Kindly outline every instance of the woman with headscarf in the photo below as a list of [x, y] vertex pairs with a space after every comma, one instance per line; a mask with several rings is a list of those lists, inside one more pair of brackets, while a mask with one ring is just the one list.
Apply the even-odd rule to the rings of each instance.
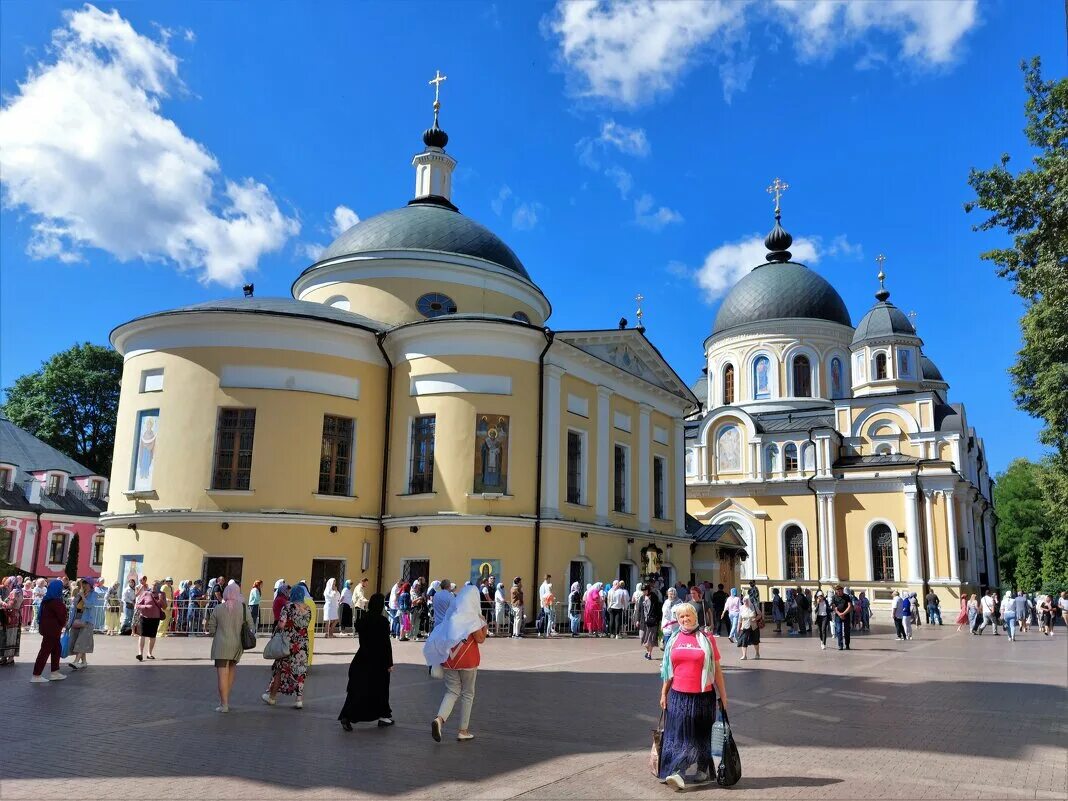
[[[63, 584], [59, 579], [52, 579], [47, 585], [45, 594], [42, 599], [38, 619], [38, 626], [42, 640], [39, 652], [35, 662], [31, 682], [40, 683], [67, 679], [60, 671], [61, 648], [60, 647], [61, 635], [67, 621], [67, 614], [62, 599]], [[44, 666], [50, 660], [51, 671], [48, 678], [43, 677]]]
[[788, 588], [786, 592], [786, 602], [784, 602], [782, 597], [778, 588], [772, 589], [772, 602], [771, 600], [773, 620], [776, 625], [775, 633], [781, 633], [783, 621], [787, 622], [788, 630], [788, 634], [792, 633], [790, 622], [788, 615], [788, 605], [792, 604], [796, 611], [796, 603], [793, 589]]
[[479, 645], [485, 641], [489, 630], [481, 614], [478, 589], [472, 585], [466, 585], [460, 591], [448, 609], [443, 621], [439, 622], [424, 645], [424, 658], [432, 670], [438, 666], [443, 670], [446, 690], [436, 717], [432, 721], [431, 732], [434, 740], [440, 743], [443, 729], [458, 699], [461, 704], [461, 717], [457, 740], [466, 742], [475, 738], [469, 731], [470, 720], [475, 694], [475, 685], [480, 658]]
[[145, 586], [139, 589], [135, 603], [135, 610], [139, 617], [139, 628], [137, 661], [141, 662], [145, 657], [145, 651], [146, 639], [148, 644], [148, 660], [155, 660], [154, 649], [160, 623], [164, 615], [164, 599], [161, 592], [161, 583], [156, 581], [152, 587]]
[[601, 590], [604, 585], [600, 582], [596, 582], [586, 594], [584, 604], [584, 622], [587, 632], [592, 634], [596, 637], [600, 637], [605, 632], [604, 619], [604, 608]]
[[571, 637], [578, 637], [582, 627], [583, 599], [580, 582], [572, 582], [568, 598], [568, 609]]
[[665, 646], [670, 637], [677, 631], [679, 625], [675, 615], [675, 608], [681, 602], [675, 587], [672, 587], [667, 590], [667, 596], [662, 606], [660, 625]]
[[121, 615], [120, 584], [116, 582], [111, 585], [107, 592], [105, 600], [105, 630], [106, 636], [117, 636], [121, 625]]
[[659, 779], [677, 790], [684, 790], [689, 785], [709, 783], [714, 765], [711, 750], [712, 732], [718, 709], [717, 699], [726, 709], [727, 701], [719, 651], [715, 642], [698, 627], [696, 611], [690, 603], [680, 603], [674, 607], [679, 627], [678, 632], [666, 642], [661, 668], [662, 687], [660, 697], [660, 708], [665, 711]]
[[738, 626], [739, 630], [737, 644], [742, 650], [741, 660], [748, 659], [748, 647], [754, 646], [756, 659], [760, 659], [760, 630], [759, 626], [760, 622], [759, 612], [750, 598], [747, 597], [743, 600], [739, 615]]
[[397, 612], [399, 620], [399, 641], [405, 642], [409, 640], [412, 627], [411, 622], [411, 597], [410, 586], [408, 582], [402, 582], [398, 589], [397, 600]]
[[256, 580], [253, 584], [249, 594], [248, 605], [250, 616], [253, 622], [252, 627], [253, 634], [258, 632], [260, 615], [260, 608], [262, 601], [262, 580]]
[[494, 595], [496, 633], [498, 636], [508, 631], [509, 623], [509, 609], [508, 598], [506, 594], [504, 584], [500, 581], [496, 587]]
[[0, 665], [13, 664], [20, 651], [22, 623], [22, 606], [23, 594], [22, 583], [17, 576], [8, 576], [3, 583], [3, 596], [0, 600], [0, 623], [2, 627], [0, 631]]
[[726, 600], [723, 613], [720, 618], [727, 617], [730, 622], [730, 628], [728, 638], [731, 642], [735, 642], [738, 632], [738, 622], [742, 605], [740, 595], [737, 588], [732, 588], [730, 594]]
[[212, 636], [211, 656], [217, 669], [218, 691], [220, 704], [215, 711], [221, 713], [229, 713], [229, 699], [236, 676], [236, 667], [244, 651], [242, 643], [242, 626], [247, 625], [255, 632], [254, 623], [249, 607], [245, 605], [242, 590], [236, 582], [230, 581], [223, 593], [223, 601], [214, 609], [207, 622], [208, 633]]
[[353, 617], [353, 601], [352, 580], [345, 579], [340, 595], [340, 631], [343, 635], [352, 629]]
[[305, 601], [305, 589], [301, 583], [291, 588], [287, 602], [282, 608], [275, 629], [281, 631], [287, 647], [287, 656], [275, 660], [272, 665], [272, 680], [267, 692], [262, 694], [261, 699], [268, 705], [275, 705], [278, 694], [295, 696], [294, 708], [302, 710], [304, 686], [308, 668], [311, 612]]
[[861, 630], [866, 632], [870, 630], [871, 610], [870, 603], [865, 590], [860, 590], [858, 596], [858, 604], [860, 611], [860, 622]]
[[334, 630], [338, 624], [340, 616], [340, 604], [341, 594], [336, 588], [336, 579], [330, 578], [327, 582], [324, 591], [324, 604], [323, 611], [325, 638], [333, 638], [334, 634]]
[[282, 610], [287, 605], [290, 592], [290, 588], [284, 579], [278, 579], [274, 586], [275, 594], [272, 603], [272, 619], [276, 629]]
[[75, 658], [67, 664], [74, 670], [87, 669], [86, 654], [94, 652], [93, 621], [93, 597], [91, 580], [83, 579], [78, 580], [77, 587], [73, 592], [67, 626], [70, 633], [69, 653]]
[[652, 592], [651, 587], [647, 585], [642, 589], [642, 594], [637, 603], [635, 613], [639, 625], [640, 641], [646, 652], [644, 658], [651, 661], [653, 648], [657, 645], [659, 639], [661, 616], [661, 611]]
[[393, 664], [389, 620], [384, 616], [385, 598], [381, 593], [374, 593], [369, 600], [367, 614], [356, 622], [354, 635], [359, 637], [359, 647], [349, 666], [346, 699], [338, 718], [343, 730], [351, 732], [353, 722], [368, 722], [377, 720], [379, 727], [392, 726], [394, 722], [389, 700], [390, 676], [393, 669]]

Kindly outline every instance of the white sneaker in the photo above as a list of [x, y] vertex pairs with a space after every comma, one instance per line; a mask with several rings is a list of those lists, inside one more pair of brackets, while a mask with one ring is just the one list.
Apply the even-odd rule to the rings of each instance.
[[230, 708], [226, 705], [221, 705], [215, 708], [216, 713], [228, 713]]
[[59, 681], [68, 679], [67, 675], [63, 674], [58, 671], [52, 671], [47, 679], [50, 681]]
[[821, 650], [825, 650], [826, 649], [826, 645], [822, 643], [821, 642], [820, 648], [821, 646]]
[[263, 693], [261, 696], [261, 700], [265, 703], [272, 706], [276, 704], [276, 700], [270, 697], [269, 693]]
[[686, 783], [680, 774], [676, 772], [668, 776], [665, 783], [673, 787], [678, 791], [684, 790], [686, 787]]
[[300, 699], [293, 704], [293, 708], [299, 710], [303, 708], [303, 703]]
[[47, 683], [50, 681], [42, 675], [35, 675], [30, 679], [31, 683]]

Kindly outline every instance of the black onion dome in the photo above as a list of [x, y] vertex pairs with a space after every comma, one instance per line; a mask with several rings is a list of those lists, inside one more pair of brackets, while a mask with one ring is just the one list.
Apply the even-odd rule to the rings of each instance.
[[712, 331], [714, 335], [735, 327], [754, 322], [787, 319], [810, 319], [823, 320], [852, 327], [847, 307], [841, 297], [827, 280], [803, 265], [794, 262], [778, 263], [772, 262], [755, 268], [736, 283], [722, 303], [717, 313]]
[[769, 262], [788, 262], [792, 255], [788, 249], [792, 243], [792, 236], [780, 225], [780, 215], [776, 213], [776, 222], [774, 227], [765, 240], [765, 245], [769, 251], [767, 255]]
[[443, 129], [439, 128], [435, 121], [434, 126], [424, 131], [423, 136], [423, 141], [426, 146], [442, 149], [447, 145], [449, 138], [447, 134]]

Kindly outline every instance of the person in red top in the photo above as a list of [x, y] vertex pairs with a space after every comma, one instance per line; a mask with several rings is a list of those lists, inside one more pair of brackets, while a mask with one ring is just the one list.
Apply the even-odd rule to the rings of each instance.
[[[63, 581], [54, 578], [49, 583], [41, 604], [39, 618], [39, 630], [42, 637], [42, 643], [35, 662], [31, 682], [36, 683], [63, 680], [67, 678], [60, 670], [61, 651], [60, 646], [61, 634], [67, 623], [67, 611], [62, 600]], [[45, 664], [51, 658], [51, 673], [47, 680], [43, 675]]]
[[475, 684], [480, 658], [479, 646], [487, 639], [488, 627], [481, 613], [479, 592], [477, 587], [469, 584], [464, 586], [449, 607], [444, 621], [433, 630], [424, 647], [424, 655], [431, 668], [440, 665], [444, 673], [445, 693], [431, 727], [433, 739], [440, 743], [443, 729], [458, 699], [461, 704], [461, 717], [457, 740], [466, 742], [475, 738], [469, 728], [475, 692]]
[[[717, 699], [726, 709], [727, 701], [718, 648], [714, 640], [698, 627], [698, 615], [692, 604], [683, 602], [672, 609], [680, 629], [666, 642], [661, 671], [663, 682], [660, 700], [661, 709], [665, 710], [664, 730], [661, 748], [660, 780], [678, 790], [684, 790], [689, 785], [709, 783], [713, 764], [711, 750], [711, 738], [717, 712]], [[696, 772], [687, 776], [691, 768]]]

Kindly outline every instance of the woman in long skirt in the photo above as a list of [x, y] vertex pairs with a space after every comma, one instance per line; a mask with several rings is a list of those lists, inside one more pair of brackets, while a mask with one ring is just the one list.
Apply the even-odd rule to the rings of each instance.
[[349, 665], [346, 701], [337, 719], [346, 731], [353, 731], [351, 723], [377, 721], [380, 727], [393, 725], [394, 721], [389, 701], [390, 676], [393, 666], [389, 621], [384, 615], [385, 599], [381, 593], [375, 593], [369, 600], [367, 614], [355, 623], [355, 632], [359, 639], [359, 648]]
[[711, 737], [717, 711], [717, 692], [719, 701], [726, 709], [727, 701], [719, 651], [714, 640], [698, 628], [696, 611], [690, 603], [680, 603], [673, 610], [680, 629], [666, 642], [661, 668], [662, 685], [660, 705], [665, 714], [659, 773], [660, 780], [678, 790], [709, 783], [714, 765], [711, 753]]
[[585, 594], [584, 621], [586, 631], [598, 637], [605, 632], [604, 617], [604, 607], [601, 594], [602, 583], [598, 582]]
[[282, 631], [287, 647], [287, 656], [274, 661], [272, 665], [272, 680], [267, 692], [260, 697], [268, 705], [275, 706], [277, 694], [295, 696], [294, 708], [303, 709], [303, 691], [309, 663], [309, 630], [312, 620], [312, 613], [305, 601], [305, 592], [303, 584], [298, 584], [290, 591], [287, 604], [281, 609], [275, 630]]
[[22, 585], [15, 576], [10, 576], [4, 580], [2, 597], [0, 597], [0, 665], [14, 664], [15, 657], [19, 655], [21, 638], [23, 594]]
[[72, 669], [77, 670], [87, 668], [86, 654], [94, 652], [93, 605], [91, 580], [80, 579], [72, 600], [68, 626], [70, 634], [69, 652], [74, 657], [72, 661], [68, 663]]
[[353, 620], [353, 593], [351, 580], [345, 580], [340, 599], [340, 628], [342, 635], [352, 630]]
[[737, 644], [742, 650], [741, 660], [748, 659], [748, 648], [752, 645], [755, 649], [756, 659], [760, 659], [760, 634], [758, 613], [750, 599], [746, 598], [742, 604], [738, 626]]
[[644, 658], [652, 661], [652, 652], [658, 643], [660, 631], [661, 614], [655, 597], [652, 593], [651, 587], [647, 586], [643, 590], [643, 594], [639, 599], [636, 609], [636, 616], [639, 622], [640, 640], [646, 652]]

